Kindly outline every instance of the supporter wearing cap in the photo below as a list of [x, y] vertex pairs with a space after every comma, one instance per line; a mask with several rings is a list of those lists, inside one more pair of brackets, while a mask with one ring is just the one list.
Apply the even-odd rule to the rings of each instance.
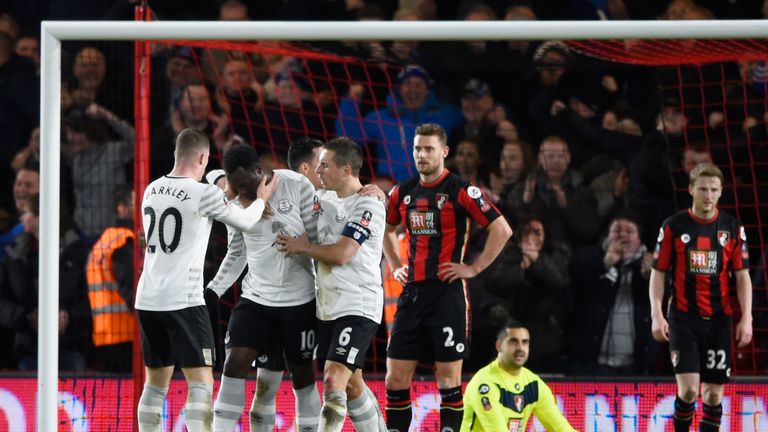
[[439, 103], [432, 90], [433, 81], [429, 72], [419, 65], [407, 65], [398, 75], [398, 88], [395, 94], [387, 98], [387, 106], [370, 112], [361, 117], [360, 102], [364, 96], [365, 88], [360, 84], [352, 84], [347, 98], [342, 99], [336, 129], [337, 134], [347, 136], [353, 140], [375, 146], [376, 168], [378, 175], [392, 178], [398, 181], [412, 177], [416, 172], [410, 152], [416, 126], [423, 123], [437, 123], [447, 130], [453, 130], [463, 122], [461, 112], [456, 106]]
[[470, 139], [478, 143], [481, 156], [485, 164], [485, 170], [489, 171], [498, 164], [498, 156], [505, 141], [516, 141], [518, 137], [516, 125], [507, 118], [508, 110], [504, 105], [498, 104], [488, 83], [478, 78], [472, 78], [464, 84], [461, 94], [461, 108], [465, 123], [451, 132], [450, 149], [455, 150], [457, 144], [465, 139]]
[[257, 142], [271, 144], [278, 149], [277, 154], [285, 154], [291, 142], [302, 137], [309, 137], [324, 140], [330, 139], [333, 134], [332, 117], [324, 112], [311, 96], [317, 93], [319, 83], [312, 82], [308, 72], [298, 62], [289, 62], [274, 76], [275, 90], [275, 100], [266, 101], [263, 108], [264, 116], [257, 114], [255, 124], [259, 126], [264, 123], [257, 136]]

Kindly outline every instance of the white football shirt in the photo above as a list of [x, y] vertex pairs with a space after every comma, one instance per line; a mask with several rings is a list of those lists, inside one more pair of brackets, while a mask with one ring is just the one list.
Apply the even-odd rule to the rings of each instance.
[[288, 256], [277, 248], [276, 237], [279, 233], [295, 237], [307, 233], [313, 242], [316, 238], [317, 215], [313, 210], [315, 202], [315, 190], [308, 178], [289, 170], [275, 170], [273, 174], [281, 179], [269, 203], [274, 215], [259, 221], [256, 229], [248, 234], [228, 226], [228, 251], [216, 275], [207, 286], [220, 296], [235, 282], [247, 264], [249, 269], [242, 283], [242, 296], [254, 302], [268, 306], [295, 306], [307, 303], [315, 297], [315, 274], [312, 259], [304, 255], [296, 255]]
[[321, 208], [317, 226], [319, 244], [335, 244], [342, 235], [357, 241], [360, 247], [350, 262], [341, 266], [330, 266], [318, 261], [317, 288], [317, 317], [322, 320], [330, 321], [344, 316], [363, 316], [380, 324], [383, 305], [383, 291], [381, 273], [381, 262], [385, 221], [385, 212], [384, 205], [374, 197], [355, 194], [345, 198], [339, 198], [334, 191], [323, 190], [317, 192]]
[[211, 219], [225, 218], [231, 210], [226, 201], [223, 191], [214, 185], [203, 184], [187, 177], [164, 176], [150, 183], [146, 189], [142, 201], [143, 225], [146, 238], [146, 247], [143, 271], [138, 284], [135, 306], [139, 310], [162, 311], [177, 310], [205, 304], [203, 294], [203, 265], [211, 228]]

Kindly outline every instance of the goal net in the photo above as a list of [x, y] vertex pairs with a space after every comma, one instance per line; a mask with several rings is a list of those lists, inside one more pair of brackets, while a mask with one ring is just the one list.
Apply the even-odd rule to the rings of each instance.
[[[592, 39], [576, 35], [588, 28], [575, 26], [571, 33], [542, 23], [537, 34], [507, 26], [451, 26], [393, 27], [359, 25], [353, 34], [303, 23], [283, 23], [258, 23], [284, 32], [247, 37], [247, 27], [192, 23], [183, 29], [173, 25], [153, 36], [120, 26], [83, 42], [64, 42], [61, 54], [73, 63], [43, 64], [43, 97], [59, 99], [52, 82], [63, 79], [86, 47], [94, 48], [84, 60], [102, 62], [106, 71], [98, 95], [60, 113], [43, 106], [41, 212], [43, 223], [60, 218], [51, 198], [59, 194], [59, 156], [71, 158], [71, 133], [95, 134], [94, 128], [105, 127], [103, 143], [134, 143], [123, 161], [124, 146], [102, 147], [104, 158], [90, 163], [124, 178], [62, 180], [62, 192], [70, 188], [83, 216], [75, 217], [93, 243], [116, 221], [112, 193], [121, 184], [132, 185], [138, 201], [147, 182], [171, 170], [173, 138], [184, 127], [197, 127], [212, 139], [211, 167], [218, 165], [226, 148], [241, 142], [257, 148], [267, 168], [287, 168], [287, 147], [298, 138], [311, 137], [323, 141], [343, 134], [357, 141], [365, 152], [362, 178], [385, 189], [417, 174], [410, 151], [416, 125], [437, 122], [449, 132], [449, 168], [484, 188], [520, 233], [532, 217], [545, 221], [546, 252], [563, 275], [571, 276], [570, 259], [584, 247], [599, 244], [616, 215], [629, 214], [635, 220], [650, 251], [663, 218], [690, 205], [687, 174], [698, 162], [713, 161], [726, 175], [721, 208], [739, 218], [746, 227], [754, 293], [754, 341], [734, 354], [732, 368], [735, 377], [757, 376], [766, 373], [767, 313], [765, 212], [768, 169], [768, 46], [763, 39], [701, 37], [702, 27], [692, 24], [691, 35], [668, 27], [662, 33], [596, 33]], [[554, 298], [530, 294], [539, 284], [529, 280], [507, 288], [503, 269], [469, 283], [474, 315], [472, 353], [465, 372], [472, 373], [494, 356], [494, 330], [502, 316], [524, 314], [534, 333], [531, 367], [537, 372], [566, 374], [566, 382], [552, 384], [562, 409], [577, 430], [601, 430], [621, 423], [623, 430], [663, 430], [671, 415], [671, 371], [666, 347], [659, 347], [640, 382], [631, 377], [613, 382], [568, 382], [578, 375], [598, 375], [598, 370], [572, 370], [575, 335], [570, 334], [584, 316], [583, 306], [593, 303], [588, 287], [569, 282]], [[570, 215], [575, 219], [595, 215], [581, 234], [552, 231], [545, 214], [522, 214], [516, 210], [513, 190], [540, 173], [538, 148], [550, 136], [559, 136], [569, 145], [568, 169], [580, 177], [579, 187], [591, 194], [591, 213]], [[72, 430], [131, 430], [133, 410], [125, 407], [143, 383], [139, 350], [134, 345], [128, 370], [133, 370], [134, 386], [119, 377], [101, 382], [62, 381], [58, 399], [42, 384], [38, 386], [42, 399], [64, 410], [59, 415]], [[89, 336], [81, 341], [89, 370], [108, 373], [117, 371], [103, 362], [103, 348], [138, 341], [130, 303], [94, 257], [86, 280], [90, 312]], [[740, 378], [724, 407], [731, 430], [757, 430], [766, 424], [763, 381]], [[367, 355], [365, 372], [380, 378], [385, 371], [387, 334], [400, 288], [385, 267], [385, 310], [381, 328]], [[218, 346], [217, 367], [221, 366], [227, 319], [240, 294], [237, 285], [220, 301], [208, 302]], [[206, 281], [213, 276], [226, 251], [226, 231], [220, 226], [212, 231], [206, 263]], [[435, 395], [426, 390], [415, 420], [429, 431], [436, 420]], [[139, 201], [126, 243], [135, 245], [134, 268], [139, 272], [142, 261]], [[291, 391], [280, 391], [281, 430], [289, 430], [292, 411]], [[180, 430], [182, 399], [167, 406], [165, 430]], [[482, 249], [482, 233], [477, 229], [470, 238], [469, 258]], [[41, 251], [60, 234], [48, 226], [41, 231]], [[61, 87], [61, 96], [79, 96], [76, 78]], [[83, 34], [64, 26], [58, 39], [87, 39]], [[58, 257], [41, 253], [43, 264], [58, 268]], [[41, 332], [57, 333], [51, 322], [41, 318]], [[486, 39], [461, 40], [462, 36], [485, 31]], [[650, 328], [637, 328], [616, 336], [630, 338]], [[374, 391], [384, 400], [383, 382], [373, 380]], [[50, 276], [42, 292], [63, 283]], [[41, 384], [57, 374], [41, 368]], [[516, 293], [513, 299], [499, 294], [499, 287]], [[48, 32], [42, 44], [58, 42]], [[104, 252], [118, 248], [106, 239]], [[176, 382], [171, 392], [183, 393], [183, 386]], [[430, 373], [428, 358], [419, 372]], [[59, 130], [68, 138], [58, 147]]]

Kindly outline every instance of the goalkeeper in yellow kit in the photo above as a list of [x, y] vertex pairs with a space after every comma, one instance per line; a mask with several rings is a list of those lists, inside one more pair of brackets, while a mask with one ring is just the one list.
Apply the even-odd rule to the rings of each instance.
[[508, 321], [498, 334], [496, 344], [498, 354], [497, 359], [477, 372], [467, 385], [464, 395], [464, 411], [461, 432], [524, 432], [532, 413], [536, 416], [549, 432], [566, 432], [575, 431], [561, 413], [550, 389], [538, 376], [523, 367], [528, 357], [530, 338], [529, 331], [518, 321]]

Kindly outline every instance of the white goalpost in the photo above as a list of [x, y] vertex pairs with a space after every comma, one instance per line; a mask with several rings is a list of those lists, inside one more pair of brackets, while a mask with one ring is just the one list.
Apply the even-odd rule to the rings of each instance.
[[[534, 40], [560, 39], [571, 40], [604, 39], [723, 39], [768, 38], [768, 20], [708, 21], [548, 21], [423, 22], [409, 21], [351, 22], [202, 22], [80, 22], [44, 21], [41, 26], [41, 79], [40, 146], [41, 150], [40, 215], [40, 268], [37, 417], [37, 431], [53, 431], [57, 430], [58, 354], [59, 252], [60, 129], [61, 125], [60, 99], [61, 93], [61, 42], [68, 40], [269, 40], [302, 41], [337, 40]], [[142, 191], [136, 191], [138, 197]]]

